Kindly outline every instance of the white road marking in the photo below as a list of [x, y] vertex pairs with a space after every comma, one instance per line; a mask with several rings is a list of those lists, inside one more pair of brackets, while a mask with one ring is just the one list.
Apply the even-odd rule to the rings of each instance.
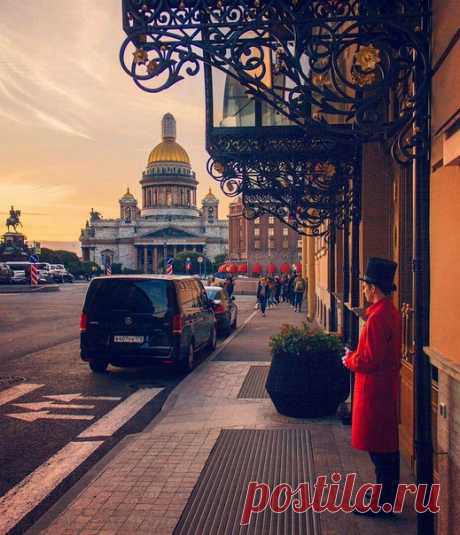
[[145, 388], [137, 391], [130, 396], [80, 434], [78, 438], [103, 437], [107, 437], [112, 435], [120, 428], [151, 400], [163, 390], [163, 388]]
[[252, 318], [256, 315], [258, 311], [256, 309], [244, 322], [231, 336], [227, 337], [221, 345], [216, 349], [212, 355], [210, 355], [209, 360], [212, 361], [217, 357], [230, 342], [236, 337]]
[[34, 411], [46, 409], [94, 409], [96, 405], [72, 404], [67, 404], [63, 403], [59, 404], [55, 403], [52, 401], [46, 401], [44, 402], [16, 403], [13, 405], [15, 406], [29, 410]]
[[35, 390], [44, 386], [43, 384], [33, 384], [25, 383], [23, 384], [19, 384], [7, 389], [0, 392], [0, 406], [4, 405], [18, 398]]
[[33, 422], [39, 419], [66, 420], [91, 420], [96, 417], [93, 415], [84, 415], [62, 414], [55, 414], [48, 411], [37, 411], [33, 412], [13, 413], [7, 414], [5, 415], [9, 417], [18, 419], [29, 422]]
[[31, 511], [40, 503], [70, 474], [101, 445], [103, 441], [92, 441], [90, 442], [71, 442], [64, 447], [0, 498], [0, 533], [7, 533]]
[[90, 400], [113, 401], [119, 401], [122, 397], [98, 396], [85, 396], [81, 393], [76, 393], [72, 394], [51, 395], [43, 396], [47, 398], [58, 401], [69, 402], [77, 399]]

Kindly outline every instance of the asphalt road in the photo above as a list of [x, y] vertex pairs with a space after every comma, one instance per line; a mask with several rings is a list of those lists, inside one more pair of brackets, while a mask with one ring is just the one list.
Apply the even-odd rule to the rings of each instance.
[[[168, 395], [183, 378], [170, 369], [157, 367], [124, 369], [112, 367], [104, 374], [93, 374], [79, 356], [79, 316], [87, 284], [64, 285], [60, 292], [48, 293], [0, 295], [0, 497], [0, 513], [3, 502], [27, 479], [43, 469], [45, 476], [37, 478], [38, 488], [31, 487], [31, 494], [42, 492], [42, 498], [15, 528], [14, 533], [22, 533], [77, 480], [127, 435], [141, 431], [159, 412]], [[62, 479], [47, 490], [42, 481], [49, 482], [46, 470], [54, 457], [70, 446], [76, 448], [90, 440], [99, 441], [100, 445], [78, 465], [70, 466]], [[240, 325], [253, 311], [254, 297], [237, 297]], [[84, 435], [96, 426], [89, 440]], [[219, 339], [218, 346], [225, 340]]]
[[4, 362], [9, 362], [13, 359], [77, 338], [79, 334], [79, 319], [82, 306], [88, 285], [87, 283], [61, 284], [59, 292], [48, 293], [0, 294], [0, 365]]

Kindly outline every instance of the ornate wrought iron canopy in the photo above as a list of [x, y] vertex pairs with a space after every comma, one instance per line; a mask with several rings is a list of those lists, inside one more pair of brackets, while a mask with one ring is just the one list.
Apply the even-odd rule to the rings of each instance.
[[207, 148], [212, 157], [208, 160], [208, 172], [220, 185], [225, 194], [231, 197], [242, 196], [246, 218], [255, 218], [264, 213], [276, 216], [301, 234], [314, 236], [327, 235], [331, 225], [340, 229], [350, 217], [360, 217], [360, 189], [357, 153], [348, 146], [333, 139], [308, 137], [299, 127], [286, 127], [265, 127], [256, 132], [251, 128], [219, 128], [210, 131]]
[[[119, 52], [122, 66], [140, 88], [153, 93], [167, 89], [187, 76], [195, 76], [205, 64], [207, 127], [208, 170], [228, 196], [242, 195], [248, 218], [267, 212], [281, 219], [301, 233], [318, 236], [360, 217], [360, 172], [356, 146], [368, 141], [387, 140], [396, 161], [408, 162], [425, 150], [428, 137], [426, 107], [429, 83], [429, 33], [425, 25], [429, 15], [423, 0], [123, 0], [123, 26], [127, 36]], [[225, 121], [215, 124], [213, 108], [213, 75], [218, 71], [242, 88], [239, 98], [239, 111], [253, 105], [255, 118], [248, 129], [247, 117], [238, 117], [240, 127], [226, 128]], [[284, 126], [263, 125], [262, 104], [284, 119]]]
[[[307, 131], [309, 135], [346, 136], [350, 143], [392, 138], [395, 158], [404, 161], [412, 159], [416, 148], [423, 148], [426, 132], [412, 126], [426, 97], [429, 74], [428, 51], [428, 34], [423, 24], [428, 14], [424, 0], [123, 0], [123, 26], [127, 36], [119, 52], [122, 66], [140, 88], [152, 92], [162, 91], [188, 76], [197, 75], [202, 61], [236, 78], [253, 95], [268, 102], [281, 114]], [[413, 84], [415, 68], [421, 73], [425, 83]], [[283, 74], [283, 86], [278, 85], [270, 72]]]

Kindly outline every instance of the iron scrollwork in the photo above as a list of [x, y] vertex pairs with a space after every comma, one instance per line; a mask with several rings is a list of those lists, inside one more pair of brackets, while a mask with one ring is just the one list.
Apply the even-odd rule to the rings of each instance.
[[[187, 76], [194, 76], [199, 72], [201, 63], [205, 62], [238, 80], [250, 94], [269, 103], [280, 113], [312, 135], [345, 136], [352, 143], [383, 139], [392, 140], [392, 152], [396, 161], [407, 162], [414, 157], [419, 149], [424, 150], [425, 130], [415, 127], [426, 99], [429, 81], [428, 36], [424, 23], [428, 15], [425, 0], [282, 0], [123, 0], [123, 26], [127, 36], [121, 48], [120, 57], [123, 68], [142, 89], [155, 93], [167, 89]], [[283, 86], [278, 86], [272, 74], [282, 74]], [[390, 98], [397, 101], [392, 112], [388, 112]], [[419, 83], [413, 84], [413, 73], [419, 72]]]
[[217, 163], [212, 157], [208, 161], [208, 171], [213, 178], [218, 181], [225, 194], [231, 197], [241, 196], [247, 219], [254, 219], [263, 214], [273, 215], [295, 230], [300, 234], [310, 236], [328, 236], [331, 229], [342, 228], [351, 218], [360, 217], [360, 184], [354, 179], [356, 163], [351, 159], [319, 158], [312, 157], [308, 159], [289, 159], [285, 160], [260, 158], [232, 159]]

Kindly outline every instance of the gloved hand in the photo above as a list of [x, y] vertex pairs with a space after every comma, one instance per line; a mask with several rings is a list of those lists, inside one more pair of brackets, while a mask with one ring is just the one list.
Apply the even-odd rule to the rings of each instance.
[[345, 347], [345, 353], [343, 357], [342, 358], [342, 363], [346, 368], [347, 366], [346, 362], [348, 358], [352, 352], [348, 347]]

